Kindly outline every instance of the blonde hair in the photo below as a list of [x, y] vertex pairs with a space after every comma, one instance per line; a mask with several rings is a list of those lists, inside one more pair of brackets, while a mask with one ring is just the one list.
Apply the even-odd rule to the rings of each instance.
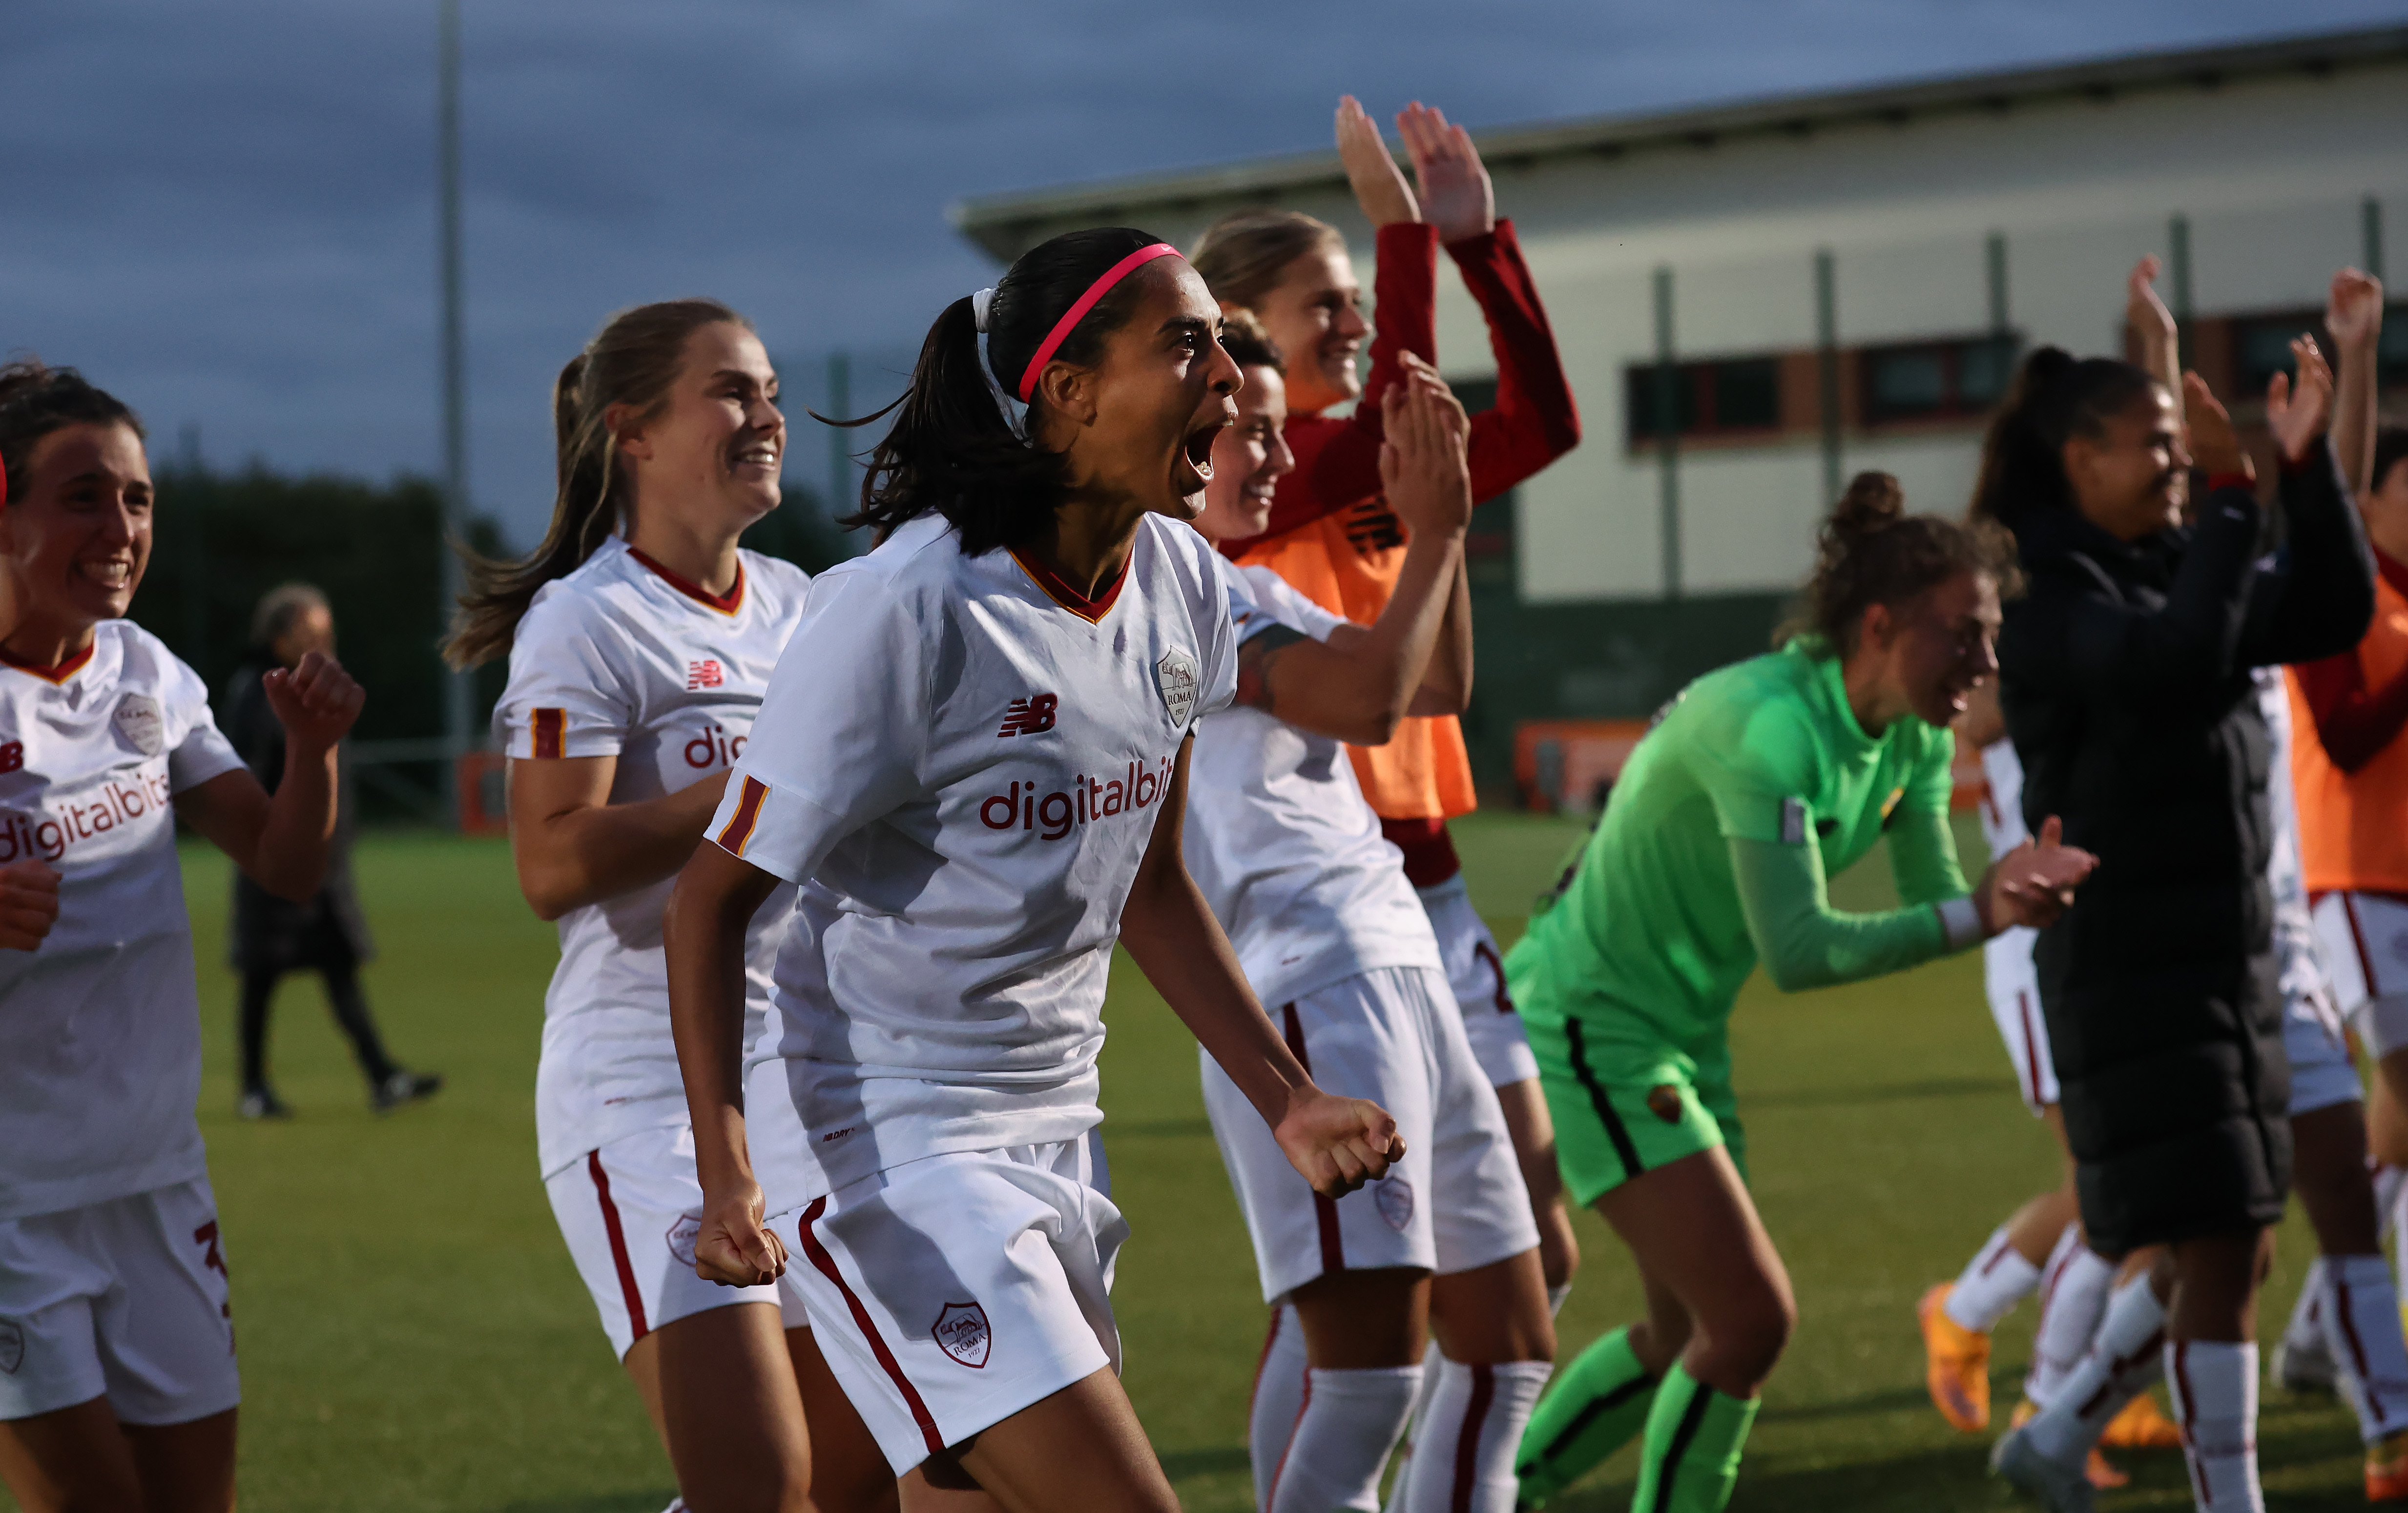
[[1189, 261], [1217, 300], [1241, 306], [1255, 307], [1281, 283], [1288, 268], [1300, 258], [1318, 251], [1345, 251], [1344, 238], [1333, 226], [1297, 211], [1262, 207], [1232, 212], [1211, 224], [1197, 241]]

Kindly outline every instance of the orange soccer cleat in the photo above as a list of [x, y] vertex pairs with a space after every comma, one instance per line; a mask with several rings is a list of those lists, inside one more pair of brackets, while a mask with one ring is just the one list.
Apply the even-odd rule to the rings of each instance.
[[1953, 1285], [1942, 1282], [1928, 1289], [1919, 1302], [1917, 1310], [1927, 1352], [1927, 1385], [1932, 1400], [1948, 1422], [1960, 1432], [1978, 1433], [1988, 1426], [1990, 1416], [1988, 1368], [1991, 1340], [1987, 1334], [1965, 1329], [1947, 1317], [1943, 1307]]
[[2408, 1432], [2388, 1435], [2367, 1447], [2365, 1476], [2366, 1498], [2369, 1503], [2408, 1503]]
[[[2112, 1490], [2128, 1484], [2131, 1477], [2112, 1463], [2095, 1447], [2088, 1452], [2085, 1466], [2085, 1477], [2095, 1490]], [[2019, 1404], [2011, 1419], [2011, 1427], [2020, 1428], [2038, 1413], [2038, 1407], [2028, 1399]]]
[[2158, 1409], [2153, 1395], [2143, 1392], [2118, 1412], [2102, 1432], [2100, 1443], [2103, 1446], [2124, 1449], [2179, 1449], [2182, 1443], [2180, 1429]]

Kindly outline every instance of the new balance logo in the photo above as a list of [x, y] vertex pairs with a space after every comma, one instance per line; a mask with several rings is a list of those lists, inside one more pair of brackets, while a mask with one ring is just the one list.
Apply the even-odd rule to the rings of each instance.
[[689, 662], [688, 681], [686, 687], [688, 691], [722, 687], [725, 678], [722, 664], [714, 659]]
[[1045, 733], [1054, 728], [1059, 697], [1052, 692], [1011, 700], [1005, 717], [997, 735], [1005, 737]]

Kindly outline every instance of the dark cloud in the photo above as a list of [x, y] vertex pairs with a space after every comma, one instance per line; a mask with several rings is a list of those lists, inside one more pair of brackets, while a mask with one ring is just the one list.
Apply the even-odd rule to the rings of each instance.
[[[2115, 5], [2063, 0], [1967, 7], [1954, 0], [1698, 0], [1661, 7], [1598, 4], [1138, 7], [1092, 0], [1013, 8], [966, 0], [466, 3], [466, 159], [475, 496], [526, 537], [549, 507], [548, 379], [610, 308], [652, 297], [709, 292], [749, 310], [808, 393], [829, 348], [873, 351], [858, 397], [902, 360], [935, 308], [990, 272], [941, 219], [957, 196], [1325, 146], [1335, 96], [1351, 90], [1383, 113], [1422, 96], [1477, 126], [1608, 113], [2271, 35], [2300, 26], [2309, 12], [2229, 0]], [[377, 474], [435, 467], [434, 0], [179, 5], [155, 0], [19, 6], [0, 62], [0, 345], [78, 364], [144, 408], [167, 446], [180, 423], [199, 423], [211, 459]], [[2328, 0], [2312, 18], [2333, 28], [2408, 18], [2401, 0]], [[817, 478], [822, 439], [798, 428], [796, 471]]]

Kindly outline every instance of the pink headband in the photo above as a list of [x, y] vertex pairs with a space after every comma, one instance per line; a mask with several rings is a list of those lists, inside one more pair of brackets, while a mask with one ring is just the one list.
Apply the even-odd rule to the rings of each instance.
[[1165, 241], [1143, 247], [1123, 258], [1099, 277], [1060, 318], [1030, 361], [1018, 386], [1018, 398], [1025, 404], [1029, 401], [1040, 373], [1076, 325], [1113, 287], [1139, 267], [1161, 256], [1177, 254], [1177, 248]]

